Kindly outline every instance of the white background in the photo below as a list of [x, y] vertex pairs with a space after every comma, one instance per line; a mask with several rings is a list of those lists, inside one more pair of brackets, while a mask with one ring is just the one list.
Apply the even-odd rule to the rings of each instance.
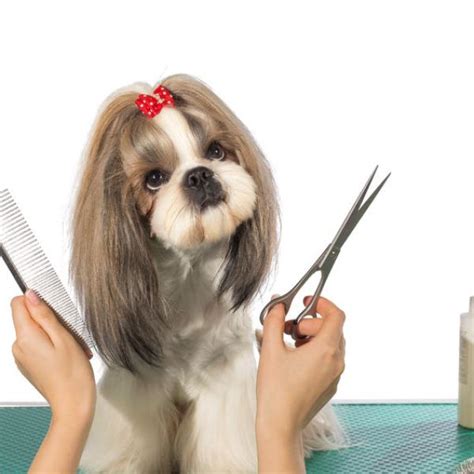
[[[180, 71], [194, 75], [208, 83], [249, 127], [272, 164], [281, 197], [283, 229], [278, 273], [263, 295], [263, 302], [273, 293], [289, 289], [329, 242], [374, 166], [380, 164], [379, 179], [391, 170], [391, 178], [345, 246], [323, 293], [346, 311], [347, 368], [339, 385], [337, 399], [452, 399], [457, 397], [459, 314], [467, 310], [469, 296], [474, 293], [473, 159], [474, 149], [474, 7], [468, 2], [405, 1], [391, 2], [230, 2], [16, 2], [3, 3], [0, 13], [1, 70], [0, 79], [1, 162], [0, 188], [9, 187], [59, 275], [67, 282], [68, 250], [67, 227], [73, 187], [82, 150], [99, 105], [116, 88], [141, 80], [153, 85], [161, 78]], [[0, 265], [0, 401], [40, 401], [41, 397], [18, 372], [10, 352], [14, 336], [9, 300], [20, 292], [4, 265]], [[256, 302], [255, 319], [262, 305]]]

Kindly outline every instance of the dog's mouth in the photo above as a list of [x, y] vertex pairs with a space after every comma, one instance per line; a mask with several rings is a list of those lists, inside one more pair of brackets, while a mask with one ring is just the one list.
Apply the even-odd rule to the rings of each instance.
[[221, 187], [220, 190], [207, 195], [197, 204], [199, 211], [203, 212], [205, 210], [211, 207], [215, 207], [221, 204], [226, 202], [227, 197], [226, 194]]
[[210, 182], [198, 189], [188, 189], [187, 192], [188, 198], [195, 208], [197, 212], [202, 212], [209, 208], [216, 207], [221, 204], [226, 202], [227, 198], [227, 194], [218, 180], [212, 179]]

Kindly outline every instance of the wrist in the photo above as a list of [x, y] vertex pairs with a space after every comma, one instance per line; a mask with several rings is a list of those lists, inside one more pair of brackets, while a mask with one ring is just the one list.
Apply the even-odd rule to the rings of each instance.
[[296, 424], [284, 419], [282, 416], [268, 416], [260, 415], [257, 411], [256, 422], [256, 434], [266, 438], [276, 438], [274, 437], [282, 438], [288, 441], [293, 440], [302, 432], [296, 425]]
[[293, 424], [281, 422], [267, 422], [257, 418], [256, 427], [256, 432], [257, 440], [268, 442], [275, 441], [282, 441], [288, 443], [300, 442], [303, 433], [295, 426]]
[[260, 427], [257, 431], [257, 442], [258, 472], [263, 473], [272, 472], [305, 473], [304, 448], [302, 430], [293, 431], [288, 429], [282, 430], [276, 430], [271, 427]]
[[76, 426], [87, 426], [91, 424], [94, 415], [95, 405], [91, 404], [85, 404], [83, 405], [77, 405], [73, 407], [61, 406], [52, 408], [52, 422], [58, 424]]

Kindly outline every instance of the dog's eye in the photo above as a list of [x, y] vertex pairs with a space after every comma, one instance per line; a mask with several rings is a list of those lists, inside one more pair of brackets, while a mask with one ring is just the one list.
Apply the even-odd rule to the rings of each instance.
[[148, 189], [152, 191], [156, 191], [159, 187], [167, 181], [167, 175], [157, 169], [150, 171], [145, 177], [145, 184]]
[[223, 160], [225, 156], [225, 152], [223, 148], [218, 142], [214, 141], [209, 146], [207, 151], [206, 156], [208, 159], [217, 160]]

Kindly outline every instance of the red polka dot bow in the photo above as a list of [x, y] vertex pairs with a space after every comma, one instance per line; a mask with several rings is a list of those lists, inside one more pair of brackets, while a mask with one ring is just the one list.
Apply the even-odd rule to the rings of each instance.
[[161, 111], [164, 106], [174, 107], [174, 101], [173, 97], [168, 89], [161, 85], [159, 85], [152, 93], [156, 95], [140, 94], [135, 102], [138, 109], [149, 119], [153, 118], [155, 116]]

